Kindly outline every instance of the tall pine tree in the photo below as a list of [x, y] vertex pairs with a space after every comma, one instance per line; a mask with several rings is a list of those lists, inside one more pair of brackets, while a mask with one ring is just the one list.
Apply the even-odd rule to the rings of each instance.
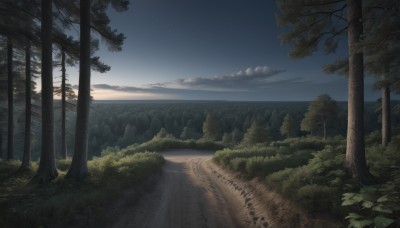
[[277, 0], [281, 14], [277, 17], [280, 25], [292, 25], [292, 30], [281, 36], [282, 42], [292, 44], [291, 56], [295, 58], [302, 58], [310, 55], [318, 49], [320, 43], [324, 43], [324, 49], [326, 53], [331, 53], [335, 51], [339, 44], [338, 36], [347, 35], [348, 53], [349, 54], [348, 65], [349, 72], [348, 77], [348, 118], [347, 135], [346, 166], [351, 173], [363, 184], [370, 184], [376, 182], [367, 167], [365, 156], [364, 127], [364, 78], [363, 51], [361, 44], [361, 39], [363, 35], [363, 8], [361, 0], [340, 0], [336, 1], [326, 0], [308, 1], [286, 0]]

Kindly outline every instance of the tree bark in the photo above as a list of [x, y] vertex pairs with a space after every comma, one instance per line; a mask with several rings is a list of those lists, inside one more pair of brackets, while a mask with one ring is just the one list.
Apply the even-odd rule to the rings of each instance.
[[61, 126], [61, 155], [62, 159], [66, 159], [67, 157], [66, 138], [66, 72], [65, 63], [66, 59], [65, 54], [65, 50], [66, 49], [62, 48], [62, 75], [61, 94], [61, 115], [62, 119]]
[[14, 138], [13, 126], [14, 120], [13, 115], [14, 105], [13, 107], [14, 97], [14, 89], [13, 68], [13, 47], [12, 40], [8, 36], [7, 43], [7, 62], [8, 84], [8, 132], [7, 153], [7, 160], [10, 160], [14, 158], [13, 148]]
[[374, 183], [374, 179], [368, 170], [365, 157], [364, 130], [364, 83], [363, 60], [363, 53], [358, 46], [363, 33], [362, 16], [362, 0], [347, 0], [348, 10], [348, 35], [349, 57], [348, 95], [348, 115], [347, 138], [346, 165], [352, 175], [358, 179], [361, 184], [366, 185]]
[[80, 29], [80, 62], [79, 85], [76, 126], [75, 135], [75, 144], [74, 153], [70, 169], [68, 170], [67, 177], [69, 178], [80, 179], [85, 178], [88, 174], [87, 162], [88, 142], [88, 127], [90, 103], [90, 0], [80, 0], [80, 16], [81, 20]]
[[386, 147], [389, 143], [391, 140], [391, 111], [390, 102], [391, 104], [390, 97], [390, 87], [386, 85], [384, 85], [381, 90], [382, 94], [382, 146]]
[[25, 49], [25, 72], [26, 76], [25, 81], [25, 124], [24, 147], [24, 151], [22, 159], [21, 168], [19, 169], [22, 169], [26, 168], [30, 166], [31, 156], [31, 115], [32, 111], [31, 106], [31, 56], [30, 43], [28, 40]]
[[32, 181], [41, 183], [49, 181], [57, 177], [58, 174], [55, 163], [54, 142], [54, 120], [53, 97], [52, 52], [52, 0], [42, 0], [42, 7], [41, 16], [42, 26], [41, 31], [42, 53], [42, 73], [41, 77], [42, 89], [42, 142], [41, 140], [42, 149], [38, 171]]

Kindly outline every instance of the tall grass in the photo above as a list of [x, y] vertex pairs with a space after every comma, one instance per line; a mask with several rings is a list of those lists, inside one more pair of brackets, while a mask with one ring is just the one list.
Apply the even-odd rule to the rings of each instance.
[[[0, 161], [1, 180], [0, 189], [0, 227], [56, 227], [67, 224], [78, 227], [93, 226], [97, 224], [107, 224], [106, 216], [96, 216], [99, 212], [104, 213], [114, 200], [118, 198], [124, 190], [137, 185], [141, 183], [155, 173], [159, 172], [164, 161], [163, 157], [160, 154], [152, 152], [140, 152], [128, 154], [121, 151], [116, 153], [111, 153], [101, 157], [95, 158], [88, 162], [88, 166], [90, 174], [86, 179], [80, 182], [64, 179], [65, 175], [71, 160], [63, 160], [57, 161], [60, 176], [51, 183], [44, 185], [30, 185], [29, 180], [34, 174], [33, 170], [22, 174], [12, 175], [18, 168], [20, 162], [14, 161], [12, 162]], [[36, 167], [36, 163], [32, 164]]]

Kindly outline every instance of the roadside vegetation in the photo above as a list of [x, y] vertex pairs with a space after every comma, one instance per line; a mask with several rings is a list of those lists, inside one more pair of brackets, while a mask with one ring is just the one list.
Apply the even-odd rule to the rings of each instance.
[[109, 223], [112, 217], [113, 207], [117, 199], [129, 189], [140, 192], [147, 179], [159, 172], [164, 161], [163, 157], [159, 153], [134, 151], [130, 148], [111, 153], [107, 153], [100, 157], [96, 157], [88, 162], [89, 176], [81, 181], [77, 181], [73, 179], [64, 179], [71, 162], [70, 159], [56, 161], [59, 175], [53, 182], [41, 185], [31, 184], [30, 181], [33, 176], [38, 165], [36, 162], [32, 163], [32, 168], [21, 173], [16, 173], [20, 165], [20, 161], [0, 161], [0, 214], [0, 227], [52, 227], [68, 226], [83, 227], [87, 226], [94, 227], [99, 225], [103, 226]]
[[103, 226], [112, 222], [112, 213], [116, 212], [119, 208], [113, 208], [123, 194], [134, 194], [128, 197], [132, 201], [136, 200], [152, 187], [153, 176], [160, 172], [164, 159], [159, 152], [171, 149], [181, 149], [188, 148], [202, 150], [216, 150], [224, 148], [221, 143], [205, 139], [193, 140], [195, 139], [185, 140], [177, 139], [162, 128], [150, 141], [140, 144], [131, 145], [123, 149], [116, 147], [109, 147], [102, 151], [101, 155], [88, 161], [89, 177], [79, 180], [65, 178], [71, 163], [71, 158], [57, 160], [58, 177], [54, 181], [40, 185], [30, 183], [38, 166], [38, 162], [33, 162], [30, 169], [19, 171], [21, 162], [16, 160], [10, 161], [0, 160], [0, 215], [0, 227], [24, 227], [59, 226], [90, 227]]
[[217, 151], [213, 159], [216, 163], [225, 168], [239, 172], [246, 178], [259, 178], [269, 188], [302, 207], [312, 214], [323, 214], [332, 216], [339, 221], [347, 219], [351, 227], [386, 227], [391, 226], [395, 227], [400, 225], [400, 209], [399, 205], [400, 179], [400, 157], [398, 153], [400, 146], [400, 137], [394, 137], [391, 143], [385, 148], [378, 144], [375, 139], [375, 135], [371, 134], [368, 138], [369, 143], [366, 147], [367, 162], [371, 172], [376, 178], [379, 184], [366, 187], [360, 186], [344, 168], [346, 145], [345, 140], [341, 137], [331, 137], [326, 139], [314, 137], [300, 138], [294, 138], [269, 143], [250, 146], [243, 146], [239, 145], [233, 148]]

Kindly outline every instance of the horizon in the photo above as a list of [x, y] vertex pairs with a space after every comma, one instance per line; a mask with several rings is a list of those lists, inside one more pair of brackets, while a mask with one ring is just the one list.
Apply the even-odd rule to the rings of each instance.
[[[111, 71], [104, 74], [92, 71], [92, 97], [101, 100], [157, 100], [161, 99], [184, 100], [245, 100], [251, 101], [262, 100], [285, 101], [295, 100], [310, 101], [322, 93], [326, 93], [336, 100], [347, 100], [347, 79], [342, 76], [325, 74], [321, 68], [325, 65], [347, 56], [347, 45], [341, 42], [335, 54], [326, 55], [319, 51], [304, 59], [293, 60], [289, 58], [290, 45], [281, 45], [278, 36], [287, 31], [287, 28], [278, 27], [275, 17], [279, 12], [274, 1], [250, 1], [241, 0], [234, 2], [195, 1], [185, 2], [155, 0], [150, 2], [145, 0], [138, 0], [125, 12], [116, 12], [110, 9], [108, 13], [111, 21], [110, 26], [125, 34], [126, 38], [121, 52], [108, 52], [105, 43], [100, 41], [100, 50], [94, 55], [101, 56], [100, 60], [111, 66]], [[371, 77], [365, 77], [365, 100], [377, 100], [380, 94], [371, 90], [375, 80]], [[68, 66], [69, 82], [76, 91], [78, 83], [78, 68]], [[60, 73], [58, 67], [52, 72], [56, 78]]]

